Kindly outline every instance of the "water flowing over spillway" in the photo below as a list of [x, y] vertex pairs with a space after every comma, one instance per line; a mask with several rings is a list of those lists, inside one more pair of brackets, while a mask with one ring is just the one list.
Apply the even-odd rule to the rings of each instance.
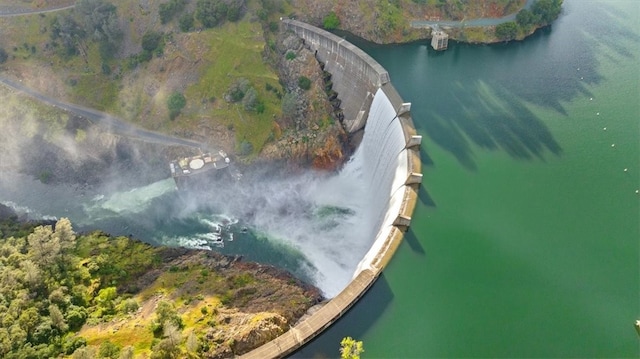
[[407, 162], [406, 140], [402, 125], [398, 121], [396, 110], [382, 89], [376, 92], [371, 106], [363, 139], [362, 148], [364, 165], [363, 169], [365, 180], [365, 185], [368, 189], [369, 197], [370, 219], [372, 234], [376, 239], [366, 256], [359, 265], [359, 269], [367, 267], [379, 251], [384, 239], [388, 236], [394, 221], [400, 210], [404, 193], [404, 187], [408, 173]]
[[350, 280], [359, 262], [371, 245], [368, 212], [369, 192], [363, 184], [362, 161], [356, 155], [339, 174], [330, 175], [323, 173], [309, 172], [283, 178], [267, 175], [261, 171], [246, 174], [243, 181], [236, 183], [212, 183], [211, 187], [197, 192], [179, 192], [170, 178], [132, 188], [114, 190], [107, 186], [96, 188], [81, 188], [64, 185], [46, 185], [25, 175], [5, 173], [0, 177], [0, 202], [35, 218], [54, 218], [69, 217], [78, 231], [101, 229], [116, 235], [129, 235], [157, 244], [213, 249], [226, 254], [243, 255], [247, 259], [271, 263], [287, 269], [318, 286], [329, 297], [336, 295]]

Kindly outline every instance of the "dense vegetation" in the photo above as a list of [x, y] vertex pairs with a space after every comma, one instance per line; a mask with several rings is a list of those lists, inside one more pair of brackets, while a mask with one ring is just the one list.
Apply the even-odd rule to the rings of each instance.
[[535, 27], [547, 26], [558, 17], [561, 11], [562, 0], [538, 0], [532, 5], [531, 10], [524, 9], [520, 10], [516, 16], [516, 21], [507, 22], [496, 26], [495, 34], [498, 39], [505, 40], [511, 40], [517, 37], [519, 32], [525, 33], [528, 32]]
[[128, 282], [146, 271], [159, 259], [154, 249], [141, 243], [133, 242], [124, 237], [112, 239], [101, 231], [76, 238], [68, 219], [61, 219], [53, 225], [31, 226], [4, 220], [2, 224], [3, 239], [0, 246], [0, 356], [4, 358], [30, 358], [55, 357], [64, 354], [70, 355], [87, 344], [86, 339], [76, 335], [85, 322], [95, 323], [108, 320], [119, 314], [125, 314], [138, 310], [138, 303], [122, 290]]
[[[45, 358], [67, 356], [74, 358], [130, 358], [141, 355], [148, 358], [180, 358], [217, 357], [218, 353], [241, 354], [280, 334], [320, 298], [318, 291], [273, 268], [245, 263], [230, 264], [234, 259], [209, 252], [151, 246], [127, 237], [112, 237], [102, 232], [76, 235], [67, 219], [44, 225], [19, 222], [5, 206], [0, 205], [0, 358]], [[250, 335], [255, 327], [262, 328], [259, 335]]]

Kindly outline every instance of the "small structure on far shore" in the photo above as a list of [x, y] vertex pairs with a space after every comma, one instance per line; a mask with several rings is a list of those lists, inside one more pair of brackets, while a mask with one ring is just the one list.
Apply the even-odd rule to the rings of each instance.
[[433, 49], [438, 51], [442, 50], [446, 50], [448, 46], [448, 34], [441, 30], [437, 27], [434, 27], [432, 33], [432, 38], [431, 45]]

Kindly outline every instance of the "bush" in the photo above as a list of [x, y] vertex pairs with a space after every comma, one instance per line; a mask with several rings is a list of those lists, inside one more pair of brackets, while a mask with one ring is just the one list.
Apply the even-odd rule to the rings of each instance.
[[323, 27], [328, 30], [333, 30], [338, 28], [340, 24], [340, 21], [335, 12], [331, 11], [328, 15], [324, 17], [323, 22]]
[[171, 120], [174, 120], [185, 106], [186, 104], [186, 100], [183, 94], [178, 92], [173, 92], [169, 97], [167, 101], [167, 106], [169, 110], [169, 115]]
[[190, 31], [193, 27], [194, 23], [194, 18], [192, 13], [184, 13], [179, 19], [179, 27], [181, 31], [186, 32]]
[[241, 19], [241, 11], [240, 4], [231, 4], [228, 9], [226, 16], [228, 21], [235, 22]]
[[311, 80], [308, 78], [304, 76], [300, 76], [298, 79], [298, 85], [301, 89], [305, 90], [309, 90], [311, 86]]
[[252, 86], [245, 94], [243, 100], [242, 99], [243, 105], [246, 111], [254, 111], [259, 102], [257, 94], [257, 92]]
[[172, 20], [174, 16], [183, 10], [185, 5], [185, 0], [171, 0], [167, 3], [159, 4], [159, 14], [162, 24], [165, 24]]
[[499, 39], [504, 40], [511, 40], [515, 38], [518, 32], [518, 27], [515, 22], [511, 21], [497, 25], [495, 29], [495, 34]]
[[158, 32], [148, 31], [150, 32], [145, 33], [142, 38], [142, 46], [143, 50], [150, 52], [150, 53], [157, 49], [160, 46], [163, 35], [162, 33]]
[[119, 355], [120, 351], [120, 347], [107, 340], [101, 344], [99, 351], [99, 357], [104, 358], [117, 359]]
[[196, 4], [195, 18], [202, 23], [203, 26], [207, 28], [211, 28], [216, 26], [220, 23], [226, 18], [228, 11], [228, 5], [222, 1], [214, 0], [198, 0]]
[[246, 78], [241, 78], [232, 83], [225, 95], [225, 100], [233, 103], [241, 101], [244, 97], [251, 87], [250, 83]]
[[288, 60], [292, 60], [296, 58], [296, 56], [295, 52], [291, 51], [288, 51], [285, 56], [286, 59]]

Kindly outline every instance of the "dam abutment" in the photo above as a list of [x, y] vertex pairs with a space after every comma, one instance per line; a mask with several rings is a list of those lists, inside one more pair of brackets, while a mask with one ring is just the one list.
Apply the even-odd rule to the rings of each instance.
[[361, 147], [363, 158], [363, 174], [371, 195], [371, 223], [376, 224], [371, 230], [372, 246], [358, 265], [350, 283], [338, 294], [313, 313], [273, 340], [243, 355], [242, 358], [280, 358], [292, 353], [308, 342], [332, 324], [352, 307], [371, 286], [382, 272], [401, 243], [405, 233], [409, 228], [418, 197], [418, 192], [422, 179], [420, 155], [421, 136], [417, 134], [411, 116], [411, 104], [404, 102], [392, 84], [388, 73], [381, 65], [359, 48], [340, 37], [311, 25], [294, 20], [284, 19], [281, 23], [285, 30], [296, 33], [315, 54], [318, 60], [331, 75], [333, 86], [341, 105], [344, 116], [343, 123], [346, 130], [352, 134], [364, 129]]

